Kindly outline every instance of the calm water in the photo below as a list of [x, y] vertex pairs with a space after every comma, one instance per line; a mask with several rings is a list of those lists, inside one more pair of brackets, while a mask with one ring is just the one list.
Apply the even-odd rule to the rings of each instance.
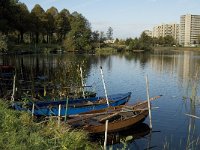
[[[153, 129], [150, 135], [147, 130], [141, 131], [137, 129], [131, 129], [136, 131], [128, 131], [128, 133], [122, 136], [126, 140], [125, 144], [121, 138], [121, 143], [115, 144], [111, 146], [114, 149], [125, 147], [128, 149], [161, 149], [165, 148], [172, 149], [200, 149], [200, 119], [196, 119], [188, 116], [186, 114], [194, 115], [200, 117], [200, 91], [199, 87], [200, 67], [200, 53], [187, 51], [183, 52], [174, 51], [168, 52], [164, 52], [158, 51], [158, 52], [146, 54], [120, 54], [104, 56], [106, 55], [77, 55], [69, 54], [61, 55], [57, 54], [38, 56], [40, 55], [8, 56], [0, 56], [0, 63], [16, 65], [20, 73], [22, 63], [24, 69], [35, 68], [34, 75], [44, 75], [50, 77], [54, 70], [62, 70], [64, 67], [62, 63], [61, 67], [58, 62], [71, 62], [74, 64], [85, 63], [85, 81], [87, 85], [92, 85], [98, 96], [104, 94], [103, 85], [101, 79], [99, 66], [102, 66], [108, 94], [121, 93], [131, 91], [132, 95], [130, 102], [131, 104], [139, 100], [146, 100], [146, 89], [145, 76], [148, 75], [150, 86], [150, 95], [151, 97], [162, 94], [163, 96], [159, 99], [151, 103], [154, 108], [152, 112]], [[139, 138], [134, 135], [142, 135], [146, 137]], [[144, 123], [149, 124], [148, 117]], [[117, 138], [121, 137], [120, 134]], [[134, 139], [136, 137], [139, 139]]]

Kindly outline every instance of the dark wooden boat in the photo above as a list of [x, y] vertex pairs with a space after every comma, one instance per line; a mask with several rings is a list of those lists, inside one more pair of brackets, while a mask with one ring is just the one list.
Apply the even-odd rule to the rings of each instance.
[[[71, 115], [87, 112], [94, 110], [99, 110], [108, 107], [107, 102], [105, 99], [105, 96], [100, 96], [102, 97], [94, 97], [75, 99], [69, 99], [67, 104], [67, 100], [50, 101], [46, 101], [28, 102], [27, 103], [21, 102], [16, 102], [13, 104], [13, 108], [17, 110], [23, 111], [27, 111], [37, 116], [58, 116], [60, 113], [60, 116]], [[110, 106], [117, 106], [127, 103], [131, 95], [131, 91], [127, 93], [119, 94], [115, 94], [108, 96]], [[59, 111], [59, 107], [60, 105], [60, 109]], [[33, 107], [34, 105], [34, 109]]]
[[[70, 119], [66, 122], [73, 127], [78, 127], [86, 130], [90, 133], [101, 133], [105, 132], [105, 121], [108, 120], [108, 133], [111, 132], [115, 132], [123, 130], [128, 128], [139, 123], [143, 122], [148, 115], [148, 101], [142, 101], [144, 102], [139, 102], [133, 105], [123, 105], [114, 107], [110, 107], [102, 110], [89, 112], [90, 113], [78, 114], [80, 115], [71, 116], [71, 119]], [[152, 98], [149, 100], [154, 100], [160, 97], [161, 96], [157, 96]]]

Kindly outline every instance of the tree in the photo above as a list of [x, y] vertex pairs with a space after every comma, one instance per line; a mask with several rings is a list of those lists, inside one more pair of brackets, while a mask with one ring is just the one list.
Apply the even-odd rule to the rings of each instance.
[[53, 34], [56, 30], [56, 25], [55, 21], [57, 14], [58, 16], [58, 10], [54, 7], [52, 7], [46, 11], [45, 16], [47, 21], [45, 25], [45, 27], [47, 34], [47, 43], [51, 43], [52, 42]]
[[98, 46], [100, 42], [100, 35], [99, 31], [93, 31], [91, 35], [91, 41], [93, 45], [94, 48], [98, 47]]
[[38, 4], [37, 3], [31, 11], [31, 21], [32, 31], [35, 35], [35, 42], [38, 43], [39, 43], [39, 37], [40, 33], [44, 33], [45, 12], [42, 7]]
[[132, 38], [127, 38], [125, 42], [125, 45], [129, 45], [132, 40]]
[[198, 39], [197, 40], [199, 45], [200, 43], [200, 35], [198, 35]]
[[139, 40], [140, 49], [145, 50], [151, 50], [152, 48], [152, 38], [149, 36], [144, 32], [143, 32], [140, 37]]
[[115, 44], [118, 44], [119, 43], [119, 39], [117, 38], [116, 37]]
[[71, 29], [69, 33], [67, 35], [66, 39], [63, 44], [66, 49], [69, 50], [75, 51], [76, 50], [80, 51], [85, 50], [90, 50], [92, 48], [91, 44], [92, 38], [91, 34], [92, 35], [90, 24], [87, 19], [80, 14], [76, 12], [73, 12], [71, 18]]
[[18, 30], [19, 33], [18, 36], [19, 34], [18, 39], [18, 43], [23, 42], [24, 42], [24, 36], [23, 36], [26, 31], [28, 31], [29, 23], [29, 13], [28, 9], [26, 5], [22, 3], [18, 3], [17, 6], [17, 12], [18, 12], [15, 16], [14, 22], [15, 21], [14, 27], [17, 31]]
[[56, 16], [56, 23], [55, 21], [56, 25], [56, 31], [59, 43], [60, 42], [62, 42], [63, 38], [64, 40], [67, 34], [70, 30], [71, 28], [69, 20], [70, 15], [68, 10], [64, 9]]
[[132, 50], [136, 50], [140, 49], [139, 40], [140, 39], [136, 38], [132, 40], [129, 44], [129, 49]]
[[156, 44], [163, 45], [164, 43], [164, 38], [161, 36], [159, 37], [157, 42], [159, 42]]
[[175, 40], [172, 36], [168, 35], [164, 37], [164, 45], [167, 46], [173, 46], [175, 44]]
[[107, 32], [106, 35], [107, 33], [107, 38], [108, 40], [112, 40], [113, 38], [113, 29], [110, 27], [109, 27]]
[[8, 34], [8, 32], [14, 29], [13, 26], [15, 24], [14, 19], [15, 19], [15, 15], [17, 14], [16, 6], [18, 2], [18, 0], [1, 0], [0, 3], [0, 31], [4, 33], [4, 34]]

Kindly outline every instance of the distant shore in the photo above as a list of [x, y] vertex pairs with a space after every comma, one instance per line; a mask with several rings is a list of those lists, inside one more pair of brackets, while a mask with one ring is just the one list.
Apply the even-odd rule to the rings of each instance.
[[157, 50], [174, 50], [187, 51], [200, 51], [200, 47], [155, 47], [152, 49]]

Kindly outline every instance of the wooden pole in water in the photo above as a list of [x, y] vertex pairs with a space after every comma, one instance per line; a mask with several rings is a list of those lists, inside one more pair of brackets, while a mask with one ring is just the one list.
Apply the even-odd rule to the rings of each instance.
[[108, 120], [106, 120], [105, 127], [105, 135], [104, 146], [104, 150], [106, 150], [107, 141], [107, 137], [108, 125]]
[[146, 89], [148, 104], [149, 115], [150, 125], [150, 129], [152, 129], [152, 122], [151, 109], [151, 105], [149, 95], [149, 85], [148, 76], [146, 76]]
[[85, 98], [84, 83], [83, 78], [83, 74], [82, 67], [80, 67], [80, 71], [81, 79], [82, 88], [83, 98]]
[[109, 103], [107, 93], [106, 87], [103, 74], [102, 66], [100, 66], [100, 68], [102, 79], [103, 84], [104, 88], [105, 95], [108, 107], [109, 107]]
[[60, 122], [61, 110], [61, 104], [59, 104], [58, 119], [58, 126], [60, 126]]
[[15, 89], [15, 85], [16, 75], [14, 75], [13, 84], [13, 89], [11, 99], [12, 102], [14, 102]]
[[32, 118], [34, 115], [35, 104], [33, 102], [32, 109]]

